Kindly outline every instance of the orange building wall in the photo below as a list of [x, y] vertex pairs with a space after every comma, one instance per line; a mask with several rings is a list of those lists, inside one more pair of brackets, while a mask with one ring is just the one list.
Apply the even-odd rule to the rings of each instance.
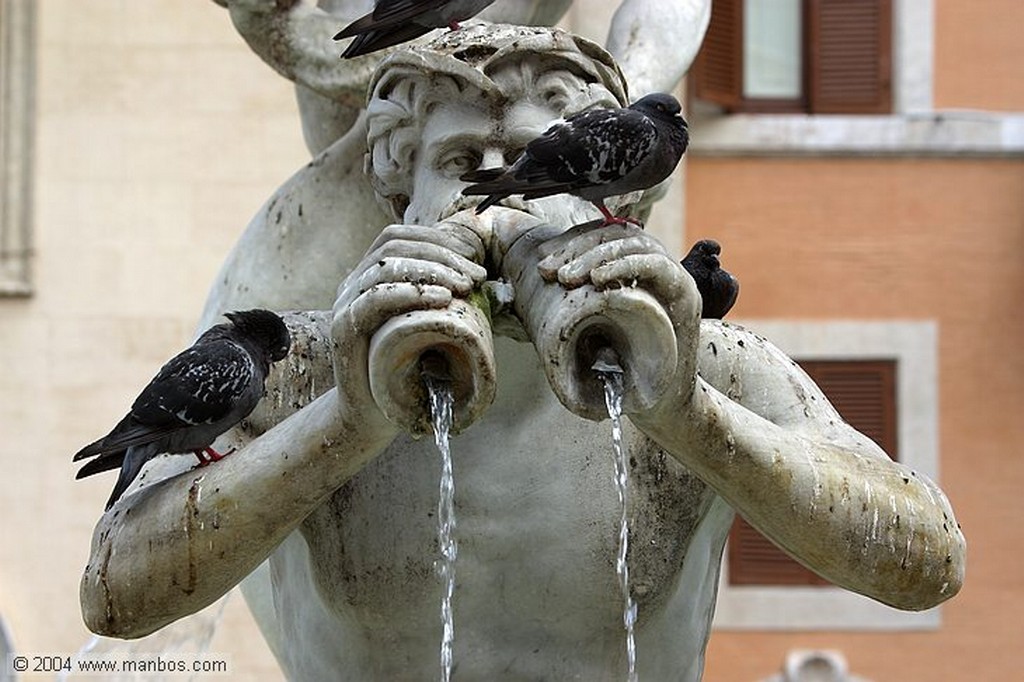
[[1024, 2], [1017, 0], [935, 0], [935, 64], [934, 100], [936, 109], [959, 108], [1010, 111], [1024, 111], [1024, 79], [1020, 70], [1024, 61]]
[[945, 605], [941, 630], [912, 634], [787, 633], [783, 634], [715, 632], [711, 639], [705, 678], [708, 682], [754, 682], [777, 670], [790, 648], [839, 648], [848, 656], [852, 672], [877, 682], [996, 680], [1015, 678], [1024, 667], [1020, 617], [1024, 610], [1024, 455], [1024, 244], [1024, 160], [803, 159], [760, 160], [692, 158], [687, 168], [687, 242], [710, 236], [722, 242], [724, 265], [741, 279], [741, 297], [731, 316], [818, 319], [933, 319], [939, 322], [941, 484], [951, 499], [968, 541], [967, 579], [961, 594]]

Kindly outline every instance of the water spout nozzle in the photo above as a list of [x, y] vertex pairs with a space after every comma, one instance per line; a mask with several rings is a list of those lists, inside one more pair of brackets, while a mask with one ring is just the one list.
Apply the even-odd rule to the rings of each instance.
[[623, 374], [624, 370], [621, 365], [618, 354], [614, 349], [608, 346], [604, 346], [595, 352], [595, 360], [591, 367], [591, 369], [600, 374]]
[[370, 390], [378, 406], [389, 419], [411, 433], [417, 434], [428, 433], [432, 426], [427, 404], [427, 381], [443, 381], [450, 385], [455, 401], [452, 431], [458, 432], [472, 424], [493, 401], [496, 388], [496, 374], [490, 326], [484, 312], [468, 302], [456, 299], [445, 309], [418, 311], [389, 320], [372, 336], [369, 357]]
[[420, 373], [424, 381], [443, 382], [452, 382], [452, 375], [450, 365], [447, 357], [441, 352], [435, 349], [431, 348], [425, 351], [420, 357], [419, 363]]

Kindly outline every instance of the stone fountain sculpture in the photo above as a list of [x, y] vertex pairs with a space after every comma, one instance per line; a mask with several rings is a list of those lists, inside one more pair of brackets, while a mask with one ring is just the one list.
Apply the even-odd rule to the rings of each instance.
[[[456, 395], [454, 451], [460, 546], [456, 606], [455, 670], [464, 679], [623, 679], [626, 662], [614, 558], [619, 507], [606, 453], [609, 435], [590, 421], [604, 416], [601, 388], [589, 367], [600, 348], [612, 347], [626, 371], [626, 431], [633, 496], [630, 568], [639, 613], [636, 630], [641, 678], [698, 680], [713, 611], [721, 553], [735, 510], [811, 568], [839, 585], [902, 609], [928, 609], [957, 593], [963, 579], [965, 545], [946, 498], [934, 483], [887, 458], [871, 441], [845, 424], [813, 383], [771, 343], [737, 326], [699, 319], [700, 303], [693, 281], [656, 239], [633, 226], [598, 227], [587, 204], [565, 196], [495, 207], [478, 217], [460, 193], [462, 172], [507, 161], [552, 119], [584, 108], [627, 103], [626, 81], [611, 55], [592, 43], [554, 29], [482, 24], [438, 35], [429, 44], [395, 50], [371, 71], [366, 110], [322, 118], [311, 138], [342, 132], [261, 208], [215, 282], [203, 322], [226, 310], [254, 305], [298, 311], [287, 316], [296, 340], [289, 358], [277, 366], [262, 406], [221, 444], [239, 451], [212, 467], [184, 472], [150, 470], [98, 523], [81, 593], [84, 618], [93, 632], [127, 638], [142, 636], [213, 602], [239, 582], [271, 648], [290, 679], [407, 679], [433, 676], [438, 661], [440, 585], [434, 573], [438, 463], [428, 440], [413, 437], [426, 427], [418, 361], [427, 350], [445, 360]], [[231, 2], [236, 24], [260, 18], [280, 27], [296, 3]]]

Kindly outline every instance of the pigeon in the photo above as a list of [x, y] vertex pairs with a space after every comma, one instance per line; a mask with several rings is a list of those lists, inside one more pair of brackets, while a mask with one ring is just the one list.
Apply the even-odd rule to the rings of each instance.
[[695, 243], [681, 264], [694, 279], [703, 302], [701, 318], [706, 319], [722, 319], [731, 309], [737, 300], [739, 289], [739, 282], [733, 275], [721, 268], [720, 260], [721, 246], [715, 240], [705, 239]]
[[474, 16], [491, 4], [495, 0], [376, 0], [374, 10], [348, 25], [334, 36], [334, 40], [356, 36], [343, 53], [342, 58], [351, 58], [363, 55], [417, 38], [436, 28], [447, 27], [452, 30], [460, 29], [459, 23]]
[[461, 192], [468, 196], [487, 195], [476, 208], [477, 214], [513, 194], [521, 194], [528, 200], [564, 193], [575, 195], [593, 203], [605, 218], [602, 225], [632, 223], [642, 227], [638, 220], [613, 216], [604, 203], [605, 198], [651, 187], [666, 179], [678, 164], [687, 147], [689, 139], [687, 124], [681, 115], [681, 104], [670, 94], [656, 93], [645, 96], [627, 108], [585, 110], [553, 124], [540, 136], [528, 143], [524, 151], [509, 168], [482, 169], [465, 174], [459, 179], [473, 184]]
[[291, 337], [283, 320], [273, 312], [255, 309], [225, 314], [231, 322], [214, 326], [202, 334], [192, 346], [169, 360], [135, 400], [129, 413], [105, 436], [83, 448], [73, 457], [73, 461], [94, 457], [77, 472], [76, 479], [120, 467], [120, 474], [105, 508], [109, 510], [133, 481], [146, 461], [161, 453], [194, 453], [202, 467], [231, 453], [218, 453], [211, 446], [215, 439], [247, 416], [263, 396], [265, 380], [271, 364], [284, 358], [290, 349]]

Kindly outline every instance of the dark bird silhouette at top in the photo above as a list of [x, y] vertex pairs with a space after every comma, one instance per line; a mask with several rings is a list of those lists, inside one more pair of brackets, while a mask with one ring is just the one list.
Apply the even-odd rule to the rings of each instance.
[[721, 246], [714, 240], [706, 239], [695, 243], [681, 264], [694, 279], [703, 302], [701, 318], [706, 319], [722, 319], [730, 310], [736, 302], [739, 291], [739, 282], [734, 276], [722, 268], [720, 261]]
[[169, 360], [135, 400], [130, 411], [107, 435], [85, 447], [73, 456], [73, 461], [94, 457], [77, 472], [76, 479], [120, 467], [120, 474], [106, 506], [108, 510], [121, 496], [148, 460], [161, 453], [194, 453], [202, 466], [231, 453], [218, 454], [211, 446], [216, 438], [249, 415], [264, 394], [264, 384], [271, 364], [286, 357], [291, 343], [290, 335], [282, 319], [273, 312], [255, 309], [225, 314], [231, 322], [217, 325], [204, 332], [192, 346]]
[[565, 193], [580, 197], [594, 204], [604, 217], [603, 225], [631, 222], [643, 227], [638, 220], [613, 216], [604, 203], [605, 198], [652, 187], [667, 178], [678, 164], [688, 145], [688, 130], [678, 101], [670, 94], [656, 93], [644, 97], [628, 107], [615, 109], [592, 109], [575, 114], [551, 126], [540, 136], [528, 143], [524, 151], [509, 168], [482, 169], [465, 174], [460, 179], [473, 184], [461, 192], [468, 196], [487, 195], [476, 209], [478, 213], [514, 194], [521, 194], [527, 200]]
[[354, 36], [355, 38], [342, 54], [342, 58], [353, 58], [415, 39], [436, 28], [446, 27], [457, 31], [460, 22], [473, 17], [495, 1], [493, 0], [377, 0], [373, 11], [351, 23], [334, 36], [334, 41]]

